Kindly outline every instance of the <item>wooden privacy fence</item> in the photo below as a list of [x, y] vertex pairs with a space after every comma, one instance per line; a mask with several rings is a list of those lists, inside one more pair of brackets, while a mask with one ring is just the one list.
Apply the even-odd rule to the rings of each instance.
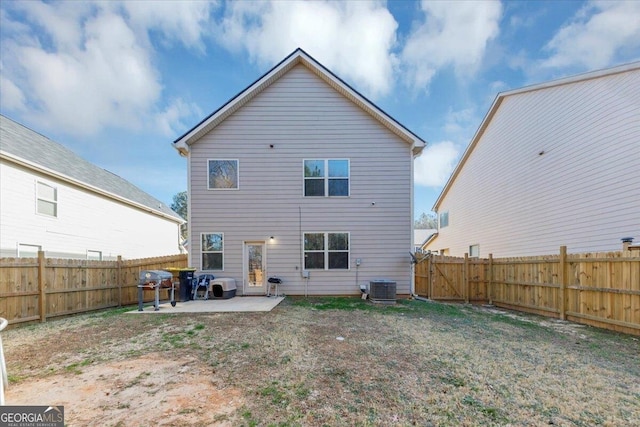
[[[186, 254], [133, 260], [122, 260], [120, 256], [116, 261], [99, 261], [44, 258], [44, 252], [38, 252], [38, 258], [0, 258], [0, 317], [6, 318], [10, 324], [32, 321], [44, 322], [48, 318], [138, 303], [137, 288], [140, 271], [162, 269], [172, 267], [187, 267], [187, 258]], [[153, 297], [153, 291], [145, 291], [145, 301], [150, 301]]]
[[462, 301], [469, 303], [486, 303], [505, 308], [529, 312], [636, 335], [640, 335], [640, 254], [630, 251], [599, 253], [567, 254], [566, 247], [561, 246], [559, 254], [533, 257], [493, 258], [471, 258], [467, 255], [463, 258], [434, 255], [427, 256], [418, 262], [415, 269], [415, 289], [417, 295], [435, 300]]

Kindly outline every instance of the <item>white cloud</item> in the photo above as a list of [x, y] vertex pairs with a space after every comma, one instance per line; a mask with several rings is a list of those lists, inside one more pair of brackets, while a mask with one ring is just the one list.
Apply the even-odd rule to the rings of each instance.
[[135, 129], [149, 128], [163, 122], [162, 132], [175, 127], [166, 120], [180, 120], [180, 114], [186, 114], [193, 109], [180, 108], [160, 113], [161, 118], [154, 118], [162, 98], [163, 87], [160, 74], [154, 64], [155, 51], [149, 40], [149, 33], [162, 35], [165, 41], [177, 41], [190, 48], [203, 50], [202, 38], [206, 36], [206, 23], [213, 4], [202, 2], [63, 2], [47, 3], [31, 1], [6, 3], [2, 13], [2, 23], [10, 29], [3, 33], [2, 51], [3, 55], [2, 79], [3, 91], [8, 88], [8, 100], [3, 99], [2, 107], [18, 111], [28, 105], [32, 120], [47, 128], [62, 128], [71, 133], [82, 135], [96, 133], [107, 127]]
[[133, 33], [120, 16], [108, 12], [89, 19], [83, 25], [82, 46], [56, 50], [52, 52], [42, 48], [26, 47], [20, 51], [20, 60], [28, 79], [31, 91], [30, 95], [37, 104], [41, 114], [47, 118], [50, 127], [55, 122], [68, 130], [81, 134], [91, 134], [108, 125], [135, 128], [147, 108], [159, 99], [161, 88], [158, 75], [152, 67], [149, 53], [137, 44]]
[[471, 124], [475, 125], [477, 123], [475, 109], [474, 107], [464, 109], [455, 111], [450, 108], [445, 118], [444, 129], [448, 134], [468, 136], [469, 131]]
[[126, 13], [133, 28], [140, 30], [143, 35], [147, 33], [150, 28], [162, 33], [168, 42], [175, 39], [187, 47], [193, 48], [201, 52], [205, 50], [203, 39], [211, 30], [209, 26], [211, 12], [218, 6], [218, 2], [196, 1], [184, 1], [166, 0], [153, 3], [153, 7], [149, 7], [149, 1], [123, 1], [121, 4]]
[[577, 66], [586, 69], [602, 68], [610, 65], [615, 61], [616, 53], [640, 48], [640, 1], [616, 1], [608, 0], [590, 2], [578, 11], [571, 21], [560, 29], [544, 48], [552, 53], [549, 58], [541, 62], [542, 67], [564, 68]]
[[460, 150], [452, 141], [441, 141], [443, 142], [429, 144], [423, 151], [423, 153], [415, 160], [414, 169], [414, 178], [417, 185], [432, 187], [441, 187], [446, 183], [456, 164], [460, 154]]
[[186, 128], [186, 129], [190, 128], [191, 123], [189, 124], [182, 122], [182, 118], [194, 116], [202, 117], [203, 113], [197, 105], [193, 103], [188, 103], [181, 99], [175, 99], [161, 112], [155, 115], [155, 127], [157, 131], [166, 136], [174, 137]]
[[500, 80], [495, 80], [497, 81], [494, 81], [489, 84], [489, 88], [491, 89], [492, 95], [493, 96], [497, 95], [497, 93], [504, 91], [508, 89], [509, 89], [509, 85], [505, 82]]
[[265, 66], [271, 66], [299, 47], [306, 51], [324, 65], [353, 84], [368, 95], [374, 97], [389, 93], [393, 85], [393, 71], [396, 60], [391, 51], [396, 41], [395, 34], [398, 24], [382, 2], [378, 1], [318, 2], [289, 1], [265, 1], [261, 2], [235, 2], [229, 3], [220, 27], [219, 42], [233, 50], [246, 50], [253, 61]]
[[502, 14], [502, 5], [495, 1], [461, 1], [453, 3], [423, 0], [421, 4], [424, 20], [412, 32], [406, 42], [401, 55], [402, 62], [407, 71], [408, 78], [407, 85], [415, 89], [427, 90], [433, 76], [442, 68], [451, 66], [458, 75], [467, 76], [477, 70], [481, 63], [488, 42], [499, 34], [499, 24]]
[[[20, 41], [21, 45], [27, 44], [33, 47], [37, 46], [50, 51], [75, 49], [82, 40], [81, 18], [90, 15], [92, 11], [91, 2], [68, 2], [46, 3], [38, 1], [29, 1], [27, 2], [14, 2], [10, 4], [17, 12], [25, 14], [26, 22], [10, 21], [17, 31], [21, 32], [24, 38]], [[36, 34], [42, 29], [41, 38]]]
[[11, 81], [0, 74], [0, 87], [2, 92], [0, 98], [0, 106], [3, 110], [6, 109], [16, 111], [22, 111], [26, 109], [24, 93]]

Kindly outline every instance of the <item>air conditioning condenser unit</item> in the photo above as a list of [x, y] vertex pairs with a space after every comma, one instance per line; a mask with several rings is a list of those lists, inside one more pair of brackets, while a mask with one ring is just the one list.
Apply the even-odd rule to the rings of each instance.
[[375, 280], [369, 282], [369, 298], [372, 302], [387, 303], [396, 303], [396, 282], [391, 281], [387, 280]]

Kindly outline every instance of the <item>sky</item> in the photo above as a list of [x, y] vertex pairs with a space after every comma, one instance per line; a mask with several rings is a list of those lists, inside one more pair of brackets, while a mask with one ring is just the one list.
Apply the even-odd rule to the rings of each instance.
[[187, 189], [186, 162], [170, 143], [240, 92], [299, 47], [429, 144], [415, 163], [415, 217], [429, 211], [499, 92], [640, 60], [640, 1], [366, 1], [129, 1], [4, 1], [0, 2], [0, 113], [66, 146], [89, 161], [124, 178], [169, 206], [175, 194]]

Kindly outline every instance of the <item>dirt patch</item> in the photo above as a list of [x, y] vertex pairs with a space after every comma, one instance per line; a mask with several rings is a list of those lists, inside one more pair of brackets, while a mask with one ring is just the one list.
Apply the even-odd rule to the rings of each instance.
[[582, 339], [587, 339], [588, 335], [582, 332], [590, 328], [586, 325], [580, 324], [553, 318], [549, 318], [538, 316], [531, 316], [525, 313], [505, 310], [496, 308], [492, 306], [470, 306], [474, 309], [509, 318], [525, 323], [532, 323], [540, 326], [544, 328], [552, 329], [559, 333], [568, 335]]
[[196, 359], [183, 360], [184, 365], [176, 370], [176, 361], [168, 360], [157, 354], [150, 354], [142, 357], [115, 362], [77, 368], [76, 372], [48, 376], [12, 386], [7, 400], [7, 404], [22, 405], [64, 405], [67, 419], [72, 421], [69, 425], [99, 426], [110, 425], [129, 425], [132, 420], [147, 425], [231, 425], [226, 419], [244, 404], [241, 391], [231, 388], [220, 389], [209, 372], [201, 367]]

